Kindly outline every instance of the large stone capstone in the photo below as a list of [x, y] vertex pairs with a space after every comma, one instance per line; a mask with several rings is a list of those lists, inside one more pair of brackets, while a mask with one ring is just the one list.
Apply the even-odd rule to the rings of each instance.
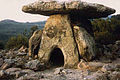
[[29, 53], [30, 57], [32, 55], [33, 59], [37, 54], [39, 60], [46, 65], [50, 65], [54, 66], [58, 65], [63, 66], [66, 68], [76, 68], [81, 58], [85, 60], [85, 61], [89, 61], [95, 58], [97, 53], [95, 44], [94, 35], [92, 28], [91, 21], [90, 23], [89, 19], [97, 18], [106, 17], [111, 14], [115, 12], [115, 10], [111, 8], [98, 4], [89, 3], [80, 1], [81, 0], [72, 0], [68, 2], [64, 1], [64, 2], [51, 1], [47, 0], [40, 0], [33, 3], [25, 6], [24, 5], [22, 10], [25, 12], [35, 14], [39, 14], [47, 16], [50, 16], [47, 21], [44, 28], [42, 33], [39, 31], [34, 33], [29, 42]]
[[47, 16], [58, 14], [69, 14], [77, 16], [83, 16], [90, 19], [97, 18], [106, 17], [111, 14], [115, 12], [115, 10], [113, 9], [100, 4], [90, 3], [84, 2], [80, 0], [73, 0], [61, 2], [50, 0], [39, 0], [34, 3], [27, 5], [23, 6], [22, 10], [25, 12], [35, 14], [39, 14]]

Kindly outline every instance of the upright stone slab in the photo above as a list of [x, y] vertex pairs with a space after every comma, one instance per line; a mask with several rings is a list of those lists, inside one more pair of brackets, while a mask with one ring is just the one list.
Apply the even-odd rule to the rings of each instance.
[[35, 31], [29, 40], [29, 56], [33, 58], [37, 58], [39, 49], [40, 48], [41, 38], [42, 34], [42, 30], [38, 30], [36, 31]]
[[80, 55], [84, 60], [89, 61], [95, 57], [96, 55], [97, 50], [96, 52], [96, 50], [94, 38], [82, 27], [76, 26], [74, 26], [74, 30], [75, 38], [78, 48], [78, 50], [80, 54]]
[[[43, 30], [43, 31], [39, 48], [38, 57], [40, 61], [46, 64], [47, 64], [54, 60], [56, 64], [59, 64], [61, 58], [64, 60], [64, 67], [69, 68], [76, 66], [80, 59], [82, 58], [87, 61], [89, 61], [93, 59], [96, 55], [96, 51], [95, 45], [94, 36], [91, 23], [90, 22], [88, 19], [93, 19], [97, 18], [106, 17], [111, 14], [115, 12], [115, 10], [111, 8], [104, 6], [100, 4], [95, 4], [91, 3], [83, 2], [79, 0], [76, 1], [72, 0], [68, 2], [64, 1], [64, 2], [51, 1], [47, 0], [39, 0], [34, 3], [24, 6], [22, 10], [27, 13], [38, 14], [44, 15], [46, 16], [50, 16], [50, 17], [47, 21]], [[51, 55], [52, 57], [57, 59], [51, 59]], [[63, 53], [63, 57], [61, 57], [62, 56]], [[56, 54], [54, 54], [55, 52]], [[54, 56], [56, 55], [56, 57]], [[58, 56], [59, 54], [60, 56]], [[59, 62], [56, 62], [57, 61]]]
[[43, 30], [43, 31], [40, 49], [38, 54], [39, 58], [39, 60], [45, 63], [48, 63], [49, 61], [52, 50], [53, 50], [56, 48], [62, 49], [61, 50], [64, 56], [64, 66], [68, 68], [75, 66], [79, 61], [79, 56], [76, 43], [75, 43], [73, 31], [71, 27], [71, 23], [68, 15], [52, 15], [47, 21]]
[[72, 25], [74, 32], [75, 39], [78, 47], [78, 51], [81, 57], [82, 58], [87, 61], [89, 61], [95, 57], [97, 53], [95, 52], [97, 52], [96, 49], [95, 45], [94, 36], [91, 23], [88, 19], [84, 18], [80, 17], [82, 18], [74, 16], [71, 16]]

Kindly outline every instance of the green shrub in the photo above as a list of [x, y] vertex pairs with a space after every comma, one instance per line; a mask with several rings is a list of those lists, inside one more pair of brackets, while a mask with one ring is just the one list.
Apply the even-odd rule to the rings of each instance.
[[11, 37], [6, 44], [6, 49], [12, 49], [14, 48], [19, 49], [22, 45], [23, 47], [23, 45], [27, 47], [28, 45], [28, 38], [27, 37], [22, 35], [18, 35], [18, 36]]
[[120, 15], [117, 15], [110, 18], [102, 19], [96, 19], [91, 21], [93, 26], [94, 36], [95, 34], [95, 39], [97, 43], [106, 44], [114, 43], [116, 40], [120, 40]]
[[4, 44], [1, 40], [0, 43], [0, 49], [4, 49]]

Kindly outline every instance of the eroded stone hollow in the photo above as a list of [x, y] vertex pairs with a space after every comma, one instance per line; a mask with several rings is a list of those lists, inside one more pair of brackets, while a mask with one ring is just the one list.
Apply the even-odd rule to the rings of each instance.
[[51, 66], [56, 66], [56, 67], [60, 66], [64, 66], [64, 56], [62, 52], [59, 48], [55, 48], [55, 50], [54, 48], [50, 54], [49, 63]]
[[[42, 63], [45, 63], [45, 65], [50, 64], [54, 66], [58, 65], [62, 66], [62, 65], [66, 68], [75, 68], [79, 62], [81, 58], [87, 61], [89, 61], [93, 59], [96, 55], [96, 49], [95, 45], [94, 36], [91, 23], [90, 23], [89, 19], [93, 19], [97, 18], [106, 17], [111, 14], [115, 12], [115, 10], [111, 8], [98, 4], [83, 2], [80, 0], [74, 0], [61, 2], [45, 0], [38, 0], [37, 2], [24, 6], [22, 10], [25, 12], [35, 14], [39, 14], [47, 16], [51, 16], [48, 19], [42, 32], [40, 31], [34, 33], [29, 42], [29, 56], [32, 56], [39, 59]], [[37, 57], [35, 57], [36, 55], [37, 53]]]

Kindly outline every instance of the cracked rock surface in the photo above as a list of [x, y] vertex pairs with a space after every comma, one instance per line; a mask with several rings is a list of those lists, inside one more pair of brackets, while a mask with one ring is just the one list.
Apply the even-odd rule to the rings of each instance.
[[92, 3], [84, 2], [80, 0], [75, 1], [77, 0], [67, 1], [61, 2], [50, 0], [44, 1], [46, 0], [39, 0], [35, 2], [28, 5], [25, 5], [22, 9], [24, 12], [29, 13], [35, 14], [39, 14], [47, 16], [58, 14], [68, 14], [72, 15], [83, 16], [90, 19], [97, 18], [106, 17], [111, 14], [115, 13], [115, 10], [113, 9], [100, 4]]

